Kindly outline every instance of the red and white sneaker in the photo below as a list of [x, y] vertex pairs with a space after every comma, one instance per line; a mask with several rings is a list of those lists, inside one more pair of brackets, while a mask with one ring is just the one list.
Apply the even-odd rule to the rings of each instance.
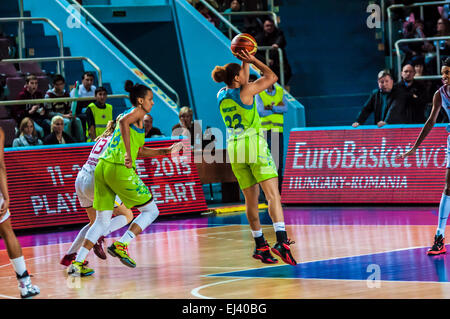
[[105, 253], [103, 248], [104, 236], [101, 236], [98, 240], [96, 244], [93, 246], [93, 250], [97, 257], [104, 260], [108, 258], [107, 257]]
[[[65, 266], [67, 267], [71, 265], [72, 263], [76, 258], [77, 253], [71, 253], [73, 254], [63, 255], [65, 256], [61, 259], [60, 264]], [[88, 261], [84, 261], [83, 265], [86, 266], [88, 263]]]

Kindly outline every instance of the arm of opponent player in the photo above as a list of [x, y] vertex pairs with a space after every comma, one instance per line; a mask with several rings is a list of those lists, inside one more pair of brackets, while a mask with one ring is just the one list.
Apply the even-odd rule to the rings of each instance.
[[8, 191], [7, 180], [6, 167], [4, 159], [4, 141], [5, 137], [3, 129], [0, 128], [0, 190], [3, 196], [4, 201], [1, 207], [0, 208], [0, 218], [6, 213], [9, 207], [10, 200]]
[[428, 119], [425, 124], [421, 131], [421, 132], [414, 145], [410, 150], [396, 157], [398, 158], [404, 158], [413, 154], [414, 154], [417, 149], [430, 132], [435, 124], [441, 108], [442, 104], [441, 96], [438, 90], [434, 95], [433, 100], [433, 104], [431, 112]]
[[170, 147], [166, 148], [157, 148], [141, 147], [139, 150], [138, 157], [152, 157], [164, 155], [174, 154], [178, 154], [181, 149], [183, 148], [183, 144], [182, 142], [178, 142], [171, 145]]

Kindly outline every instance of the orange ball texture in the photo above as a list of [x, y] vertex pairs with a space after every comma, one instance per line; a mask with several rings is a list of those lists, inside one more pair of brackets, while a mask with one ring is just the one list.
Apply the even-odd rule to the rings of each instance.
[[237, 35], [232, 39], [230, 48], [233, 54], [235, 54], [241, 50], [247, 49], [245, 50], [247, 50], [249, 54], [254, 55], [257, 51], [257, 43], [253, 36], [249, 34], [245, 33], [242, 33]]

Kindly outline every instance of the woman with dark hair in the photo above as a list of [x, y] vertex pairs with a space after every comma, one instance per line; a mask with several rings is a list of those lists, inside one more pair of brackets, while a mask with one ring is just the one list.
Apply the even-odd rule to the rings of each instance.
[[[431, 112], [415, 143], [411, 149], [403, 154], [399, 155], [398, 158], [405, 158], [408, 156], [413, 155], [421, 144], [431, 131], [442, 108], [450, 118], [450, 58], [447, 58], [444, 63], [441, 70], [443, 86], [440, 87], [435, 93], [433, 97], [433, 104]], [[438, 255], [446, 252], [446, 248], [444, 243], [445, 229], [450, 211], [450, 134], [447, 139], [447, 159], [446, 182], [440, 203], [439, 210], [438, 225], [434, 239], [434, 244], [427, 252], [428, 255]], [[447, 127], [447, 132], [450, 132], [450, 123]]]
[[[270, 250], [275, 254], [281, 257], [284, 262], [293, 265], [297, 265], [290, 249], [290, 244], [294, 243], [289, 240], [286, 232], [283, 213], [278, 185], [278, 173], [261, 128], [261, 121], [254, 102], [254, 96], [272, 86], [279, 79], [270, 68], [246, 51], [241, 51], [235, 55], [242, 60], [242, 66], [236, 63], [230, 63], [224, 66], [216, 66], [212, 73], [214, 81], [223, 82], [227, 85], [217, 93], [219, 108], [227, 129], [227, 150], [230, 158], [232, 169], [237, 179], [245, 198], [247, 216], [256, 245], [253, 258], [259, 259], [264, 263], [272, 264], [279, 262], [271, 255]], [[258, 185], [261, 185], [268, 203], [269, 214], [273, 222], [274, 229], [276, 234], [277, 242], [271, 249], [263, 235], [259, 217], [258, 200], [260, 190]], [[264, 74], [254, 82], [248, 83], [250, 62]]]
[[129, 98], [133, 107], [123, 113], [106, 149], [99, 159], [94, 173], [95, 185], [93, 207], [96, 211], [96, 220], [86, 233], [83, 245], [79, 250], [69, 269], [69, 274], [76, 276], [90, 276], [94, 271], [86, 267], [84, 262], [87, 255], [97, 241], [109, 229], [114, 207], [114, 201], [117, 196], [121, 199], [126, 208], [136, 207], [141, 214], [134, 219], [126, 233], [117, 241], [112, 244], [107, 250], [109, 254], [120, 259], [123, 264], [132, 268], [136, 267], [135, 261], [129, 257], [127, 248], [130, 242], [156, 219], [159, 213], [150, 191], [137, 174], [135, 162], [138, 157], [148, 157], [178, 153], [183, 143], [176, 143], [168, 148], [153, 149], [143, 146], [145, 142], [145, 130], [143, 126], [143, 120], [145, 115], [150, 112], [154, 104], [152, 90], [144, 85], [131, 83], [128, 79], [125, 84], [125, 89], [129, 94]]
[[42, 141], [38, 138], [34, 123], [32, 119], [28, 117], [25, 117], [21, 122], [19, 127], [20, 131], [20, 135], [19, 137], [14, 139], [13, 142], [12, 146], [15, 147], [23, 147], [28, 146], [43, 145]]
[[[69, 266], [76, 257], [76, 253], [80, 248], [87, 232], [94, 222], [96, 217], [96, 212], [93, 207], [95, 182], [94, 177], [95, 168], [98, 162], [98, 159], [105, 151], [117, 124], [113, 121], [109, 121], [104, 132], [96, 138], [95, 143], [86, 162], [78, 173], [75, 182], [75, 188], [79, 202], [81, 207], [85, 209], [89, 219], [89, 223], [83, 227], [77, 235], [71, 246], [59, 263], [65, 266]], [[106, 259], [106, 255], [103, 249], [102, 245], [104, 237], [128, 224], [133, 218], [133, 214], [131, 210], [124, 207], [121, 202], [120, 198], [116, 197], [115, 202], [114, 213], [115, 217], [111, 221], [110, 226], [105, 234], [102, 235], [94, 246], [94, 252], [100, 259]]]

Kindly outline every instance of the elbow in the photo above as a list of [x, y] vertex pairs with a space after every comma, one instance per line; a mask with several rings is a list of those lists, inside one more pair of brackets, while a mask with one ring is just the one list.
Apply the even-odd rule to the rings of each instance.
[[278, 76], [275, 74], [273, 74], [271, 78], [272, 85], [273, 84], [275, 84], [278, 80]]

